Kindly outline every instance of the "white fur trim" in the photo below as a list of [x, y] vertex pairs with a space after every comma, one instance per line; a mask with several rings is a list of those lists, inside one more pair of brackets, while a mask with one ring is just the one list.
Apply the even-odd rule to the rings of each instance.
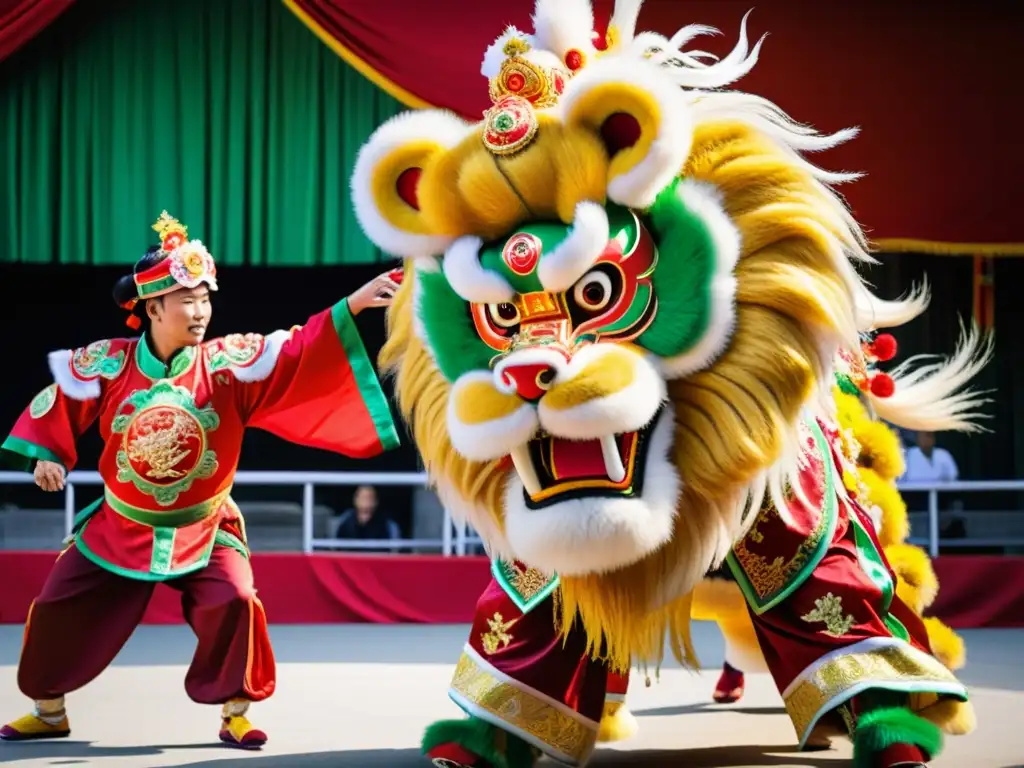
[[505, 46], [512, 38], [523, 40], [532, 48], [536, 46], [536, 42], [533, 36], [520, 30], [513, 25], [509, 25], [502, 34], [486, 49], [481, 66], [481, 74], [489, 80], [497, 76], [500, 72], [502, 64], [508, 57], [503, 50]]
[[242, 382], [255, 382], [264, 380], [271, 374], [275, 367], [284, 343], [288, 341], [292, 335], [291, 331], [279, 330], [270, 334], [264, 338], [264, 347], [257, 359], [247, 366], [230, 366], [229, 370], [233, 373], [236, 379]]
[[527, 442], [537, 431], [537, 414], [533, 407], [524, 402], [516, 411], [502, 418], [476, 424], [465, 424], [458, 419], [456, 405], [460, 390], [473, 382], [482, 382], [493, 388], [494, 379], [489, 371], [472, 371], [459, 377], [453, 386], [448, 400], [447, 421], [450, 440], [456, 451], [467, 459], [474, 461], [487, 461], [507, 456], [512, 449]]
[[499, 303], [512, 301], [516, 293], [506, 280], [498, 274], [483, 268], [480, 261], [479, 253], [484, 241], [474, 236], [463, 236], [450, 245], [446, 252], [442, 263], [445, 277], [452, 288], [465, 301], [479, 303]]
[[653, 203], [656, 196], [682, 169], [691, 149], [693, 134], [693, 121], [684, 92], [651, 63], [624, 55], [611, 54], [586, 67], [569, 82], [561, 102], [566, 121], [572, 123], [573, 111], [580, 99], [594, 88], [613, 83], [627, 85], [654, 97], [660, 108], [660, 119], [656, 134], [646, 156], [629, 171], [614, 178], [608, 184], [608, 197], [615, 202], [631, 208], [646, 209]]
[[[731, 337], [735, 321], [735, 295], [737, 284], [734, 271], [739, 258], [741, 243], [740, 233], [724, 211], [718, 190], [710, 184], [687, 179], [678, 186], [678, 194], [686, 207], [698, 215], [709, 229], [715, 250], [716, 264], [710, 287], [710, 315], [708, 327], [696, 345], [683, 354], [661, 360], [662, 371], [669, 378], [680, 378], [707, 367], [724, 351]], [[672, 258], [667, 253], [664, 258]]]
[[513, 472], [507, 485], [505, 499], [507, 540], [518, 558], [541, 570], [568, 575], [607, 572], [635, 563], [671, 540], [680, 488], [679, 476], [669, 456], [673, 438], [673, 414], [666, 409], [652, 433], [646, 461], [643, 492], [641, 496], [630, 498], [593, 497], [570, 500], [539, 509], [529, 509], [524, 501], [522, 480]]
[[550, 253], [542, 255], [538, 269], [538, 276], [546, 291], [557, 292], [568, 290], [594, 263], [608, 245], [609, 237], [609, 223], [605, 209], [597, 203], [590, 201], [582, 201], [576, 206], [572, 228], [564, 240]]
[[100, 397], [101, 387], [98, 378], [85, 381], [74, 376], [71, 368], [72, 350], [59, 350], [49, 353], [48, 358], [48, 365], [54, 380], [63, 394], [72, 399], [78, 401], [92, 400]]
[[455, 146], [465, 137], [471, 126], [453, 113], [438, 110], [402, 113], [392, 118], [378, 128], [360, 150], [351, 179], [352, 200], [357, 219], [368, 238], [388, 254], [404, 257], [422, 257], [443, 253], [454, 238], [446, 235], [425, 235], [402, 231], [390, 223], [377, 208], [372, 191], [372, 183], [375, 170], [386, 157], [404, 145], [423, 140], [434, 141], [446, 149]]
[[538, 47], [551, 52], [564, 61], [565, 54], [571, 49], [577, 49], [584, 53], [588, 60], [592, 60], [596, 52], [593, 42], [594, 18], [590, 0], [536, 0], [535, 8], [532, 18], [534, 26], [534, 38]]
[[[543, 398], [539, 405], [540, 422], [550, 434], [569, 439], [594, 439], [611, 434], [636, 431], [649, 423], [666, 397], [665, 381], [646, 357], [630, 352], [633, 358], [634, 380], [628, 387], [611, 395], [590, 401], [566, 410], [556, 410], [546, 406]], [[563, 381], [569, 381], [589, 364], [605, 354], [622, 354], [624, 350], [619, 345], [595, 344], [579, 350], [563, 372], [556, 376], [555, 385]]]

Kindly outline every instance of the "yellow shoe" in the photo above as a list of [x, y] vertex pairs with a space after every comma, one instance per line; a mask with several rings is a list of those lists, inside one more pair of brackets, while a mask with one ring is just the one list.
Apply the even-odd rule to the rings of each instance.
[[66, 715], [56, 724], [51, 724], [41, 719], [34, 714], [29, 714], [7, 724], [0, 728], [0, 739], [10, 741], [18, 741], [57, 738], [62, 738], [70, 735], [70, 728], [68, 719]]
[[222, 727], [219, 734], [220, 741], [233, 747], [244, 749], [259, 749], [267, 742], [268, 738], [264, 732], [253, 727], [249, 720], [244, 715], [234, 715], [222, 718]]

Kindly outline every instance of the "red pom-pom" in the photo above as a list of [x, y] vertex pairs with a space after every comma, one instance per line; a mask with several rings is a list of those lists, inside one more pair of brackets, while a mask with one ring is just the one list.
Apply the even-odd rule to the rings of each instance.
[[893, 395], [895, 388], [894, 380], [887, 374], [883, 372], [878, 372], [872, 378], [870, 384], [871, 393], [876, 397], [881, 398], [887, 398]]
[[584, 53], [577, 49], [571, 49], [565, 53], [564, 61], [567, 67], [570, 71], [575, 72], [583, 66], [585, 59]]
[[870, 348], [871, 354], [878, 360], [882, 362], [890, 361], [896, 356], [897, 348], [897, 343], [894, 337], [890, 334], [880, 334], [872, 342]]
[[405, 169], [399, 176], [396, 183], [396, 190], [400, 198], [412, 208], [419, 210], [417, 185], [422, 174], [422, 169], [416, 167]]

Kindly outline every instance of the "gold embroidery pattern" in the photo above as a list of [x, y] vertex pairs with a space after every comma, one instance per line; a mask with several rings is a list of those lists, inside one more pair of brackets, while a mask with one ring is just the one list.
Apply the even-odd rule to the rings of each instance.
[[844, 615], [841, 596], [835, 596], [830, 592], [823, 597], [815, 600], [815, 608], [800, 618], [804, 621], [810, 623], [824, 622], [826, 627], [821, 633], [837, 638], [841, 638], [847, 634], [855, 622], [854, 616], [848, 614]]
[[177, 467], [192, 454], [191, 442], [202, 440], [202, 434], [197, 420], [185, 411], [164, 411], [154, 414], [144, 413], [138, 420], [139, 426], [125, 441], [125, 449], [129, 459], [145, 465], [144, 475], [153, 480], [179, 479], [188, 473]]
[[508, 563], [508, 572], [510, 584], [527, 603], [550, 583], [551, 579], [533, 567], [523, 568], [516, 563]]
[[[821, 540], [827, 528], [828, 519], [823, 509], [818, 510], [818, 519], [815, 527], [799, 546], [789, 561], [780, 555], [769, 562], [765, 556], [751, 551], [747, 547], [748, 539], [756, 543], [762, 543], [764, 535], [758, 528], [760, 524], [779, 519], [774, 503], [767, 498], [751, 529], [746, 536], [734, 545], [733, 554], [759, 598], [765, 600], [785, 588], [792, 578], [796, 576], [818, 549]], [[823, 488], [827, 488], [824, 465], [818, 464], [819, 482]]]
[[596, 740], [597, 723], [592, 728], [560, 711], [531, 693], [499, 680], [467, 654], [463, 654], [457, 666], [451, 685], [452, 690], [487, 713], [531, 736], [555, 752], [580, 762], [590, 753]]
[[481, 634], [481, 641], [484, 652], [488, 655], [492, 655], [502, 647], [507, 647], [513, 638], [507, 631], [516, 623], [515, 619], [505, 622], [501, 614], [496, 612], [492, 618], [487, 620], [489, 631]]
[[936, 692], [948, 692], [953, 687], [966, 701], [966, 691], [951, 672], [934, 658], [904, 643], [858, 652], [852, 652], [832, 659], [821, 666], [811, 675], [796, 686], [784, 699], [785, 707], [802, 742], [807, 737], [809, 728], [826, 706], [834, 706], [835, 699], [859, 685], [867, 683], [913, 686], [917, 690], [928, 690], [929, 685], [937, 686]]

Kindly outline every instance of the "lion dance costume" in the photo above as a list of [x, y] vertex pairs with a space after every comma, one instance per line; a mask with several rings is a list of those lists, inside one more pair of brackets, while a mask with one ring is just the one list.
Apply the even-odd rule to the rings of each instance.
[[[891, 303], [872, 296], [855, 269], [869, 257], [864, 235], [830, 185], [851, 177], [816, 169], [801, 154], [846, 141], [853, 131], [823, 137], [760, 97], [726, 89], [754, 66], [760, 49], [745, 38], [720, 62], [683, 47], [707, 28], [687, 26], [671, 39], [635, 31], [639, 2], [617, 3], [603, 51], [593, 47], [593, 12], [585, 0], [539, 0], [532, 35], [509, 28], [483, 56], [493, 105], [475, 125], [438, 110], [404, 114], [381, 126], [362, 149], [351, 180], [356, 212], [367, 235], [385, 251], [405, 258], [407, 277], [389, 313], [389, 335], [380, 363], [396, 374], [399, 404], [442, 501], [481, 533], [495, 566], [449, 690], [469, 718], [432, 725], [423, 748], [438, 766], [527, 768], [543, 753], [567, 765], [585, 765], [599, 736], [619, 736], [601, 720], [621, 713], [621, 685], [631, 663], [657, 663], [667, 650], [694, 664], [688, 630], [695, 587], [727, 558], [748, 603], [757, 638], [802, 743], [829, 728], [851, 734], [859, 766], [921, 764], [940, 750], [941, 729], [968, 707], [966, 689], [931, 653], [923, 622], [895, 593], [895, 580], [867, 514], [842, 480], [848, 461], [830, 397], [836, 356], [860, 354], [861, 331], [907, 319], [925, 308], [923, 291]], [[971, 335], [948, 365], [893, 373], [897, 392], [875, 406], [881, 418], [969, 430], [977, 398], [961, 389], [987, 357], [985, 344]]]
[[[938, 595], [938, 581], [927, 552], [906, 542], [909, 531], [906, 506], [896, 486], [896, 480], [904, 471], [903, 450], [898, 436], [891, 428], [873, 416], [872, 399], [892, 394], [892, 379], [884, 374], [870, 373], [867, 364], [874, 360], [888, 361], [896, 354], [895, 338], [883, 333], [864, 346], [865, 354], [856, 366], [850, 366], [848, 360], [840, 360], [834, 392], [837, 418], [847, 455], [852, 464], [843, 474], [846, 490], [855, 494], [869, 515], [883, 552], [897, 578], [896, 591], [905, 604], [921, 617]], [[768, 671], [743, 596], [727, 567], [700, 583], [694, 593], [692, 619], [716, 621], [725, 639], [725, 662], [714, 692], [714, 700], [720, 703], [735, 703], [743, 697], [746, 672]], [[956, 670], [964, 666], [966, 655], [963, 640], [937, 617], [923, 618], [932, 652], [949, 669]]]

